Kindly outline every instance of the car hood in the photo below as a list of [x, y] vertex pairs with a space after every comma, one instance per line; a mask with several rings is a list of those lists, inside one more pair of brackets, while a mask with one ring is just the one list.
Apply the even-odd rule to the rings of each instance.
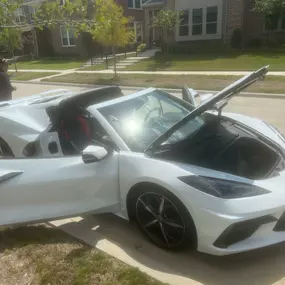
[[259, 119], [254, 118], [239, 114], [233, 113], [223, 113], [223, 117], [227, 117], [243, 124], [255, 130], [269, 139], [273, 141], [279, 145], [284, 149], [285, 149], [285, 138], [276, 128], [265, 122]]
[[192, 120], [203, 113], [209, 110], [216, 110], [220, 111], [224, 107], [226, 106], [228, 102], [232, 97], [240, 92], [253, 83], [264, 78], [268, 71], [269, 65], [262, 68], [243, 77], [237, 81], [232, 84], [228, 86], [211, 98], [198, 106], [191, 112], [181, 120], [174, 125], [165, 132], [155, 140], [152, 144], [148, 146], [145, 152], [152, 150], [152, 151], [158, 147], [170, 137], [174, 132], [180, 128], [189, 121]]

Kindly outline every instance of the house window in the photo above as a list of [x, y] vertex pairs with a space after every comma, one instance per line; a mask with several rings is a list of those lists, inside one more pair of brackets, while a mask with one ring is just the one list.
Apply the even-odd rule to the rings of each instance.
[[[210, 7], [200, 8], [196, 8], [188, 10], [184, 10], [182, 15], [180, 19], [179, 30], [179, 36], [183, 37], [190, 36], [197, 37], [209, 35], [216, 35], [218, 32], [218, 6], [212, 6]], [[189, 27], [190, 24], [190, 29]]]
[[193, 9], [192, 12], [192, 35], [202, 35], [203, 29], [203, 9], [201, 8], [199, 9]]
[[130, 23], [130, 28], [134, 30], [135, 35], [135, 39], [136, 43], [138, 43], [142, 42], [142, 34], [143, 36], [142, 27], [142, 23], [140, 22], [132, 22], [134, 23]]
[[284, 14], [282, 18], [281, 29], [284, 30], [285, 30], [285, 16]]
[[74, 47], [76, 45], [75, 42], [75, 36], [74, 32], [72, 28], [66, 28], [62, 26], [60, 28], [62, 44], [63, 47]]
[[15, 11], [16, 15], [16, 22], [18, 23], [22, 23], [26, 21], [25, 12], [23, 7], [20, 7]]
[[30, 24], [33, 20], [33, 16], [35, 13], [35, 8], [31, 6], [26, 6], [28, 7], [27, 10], [28, 10], [27, 13], [27, 19]]
[[180, 17], [179, 36], [188, 36], [189, 34], [189, 12], [188, 10], [184, 10], [183, 12], [182, 10], [182, 14]]
[[139, 9], [140, 9], [142, 4], [142, 0], [128, 0], [128, 8]]
[[267, 14], [265, 17], [265, 29], [271, 31], [277, 30], [278, 29], [279, 19], [279, 14]]
[[216, 34], [217, 32], [218, 13], [218, 8], [216, 7], [207, 7], [206, 25], [206, 34]]
[[142, 42], [142, 23], [140, 22], [136, 22], [135, 24], [135, 28], [136, 42]]
[[276, 13], [274, 14], [267, 14], [265, 17], [265, 30], [269, 31], [284, 30], [285, 30], [285, 16], [284, 14], [282, 15]]

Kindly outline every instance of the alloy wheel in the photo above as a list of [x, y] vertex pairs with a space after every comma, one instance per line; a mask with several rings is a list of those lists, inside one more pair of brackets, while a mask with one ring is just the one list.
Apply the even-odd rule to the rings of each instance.
[[173, 248], [178, 246], [184, 241], [186, 233], [186, 228], [184, 220], [182, 216], [179, 212], [177, 208], [169, 199], [164, 196], [160, 194], [154, 193], [144, 193], [137, 199], [136, 206], [136, 212], [137, 220], [143, 230], [149, 237], [149, 238], [162, 247], [169, 248]]

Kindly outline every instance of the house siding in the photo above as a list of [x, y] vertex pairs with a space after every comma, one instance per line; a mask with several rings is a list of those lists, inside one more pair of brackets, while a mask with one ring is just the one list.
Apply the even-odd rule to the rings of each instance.
[[133, 19], [133, 21], [144, 21], [144, 13], [143, 9], [138, 9], [128, 8], [128, 0], [116, 0], [116, 3], [123, 7], [124, 11], [124, 15], [127, 17], [132, 17]]
[[252, 39], [257, 38], [263, 39], [264, 41], [267, 39], [274, 39], [280, 42], [280, 43], [284, 43], [285, 41], [285, 30], [270, 31], [270, 32], [265, 31], [265, 18], [264, 13], [259, 12], [254, 10], [254, 0], [243, 0], [245, 1], [244, 10], [244, 33], [245, 41], [248, 42]]
[[[221, 39], [222, 38], [222, 34], [223, 10], [223, 0], [191, 0], [193, 1], [185, 0], [176, 0], [175, 3], [175, 9], [178, 10], [190, 10], [189, 17], [189, 28], [191, 32], [192, 22], [192, 12], [191, 14], [192, 9], [198, 8], [203, 8], [203, 17], [204, 21], [203, 30], [203, 34], [201, 35], [195, 36], [191, 35], [185, 36], [179, 36], [179, 26], [177, 26], [175, 39], [177, 42], [190, 41], [213, 40]], [[205, 33], [206, 27], [205, 23], [206, 15], [206, 9], [207, 7], [211, 7], [214, 6], [218, 6], [217, 32], [216, 34], [207, 34]], [[232, 0], [235, 1], [241, 1], [239, 0]]]
[[[53, 48], [56, 55], [65, 56], [77, 56], [84, 57], [88, 54], [86, 49], [84, 46], [82, 38], [80, 35], [76, 38], [76, 46], [72, 47], [63, 47], [62, 44], [61, 36], [60, 32], [60, 28], [59, 26], [54, 29], [51, 30], [51, 35]], [[141, 9], [132, 9], [128, 8], [128, 0], [116, 0], [116, 3], [123, 7], [124, 11], [124, 15], [127, 17], [132, 17], [133, 22], [134, 21], [138, 21], [143, 22], [144, 20], [144, 11]], [[94, 53], [100, 53], [97, 51], [101, 50], [101, 46], [96, 48], [94, 46]], [[104, 53], [108, 53], [112, 51], [108, 48], [104, 48]], [[143, 32], [143, 39], [144, 37], [144, 30]]]
[[244, 35], [247, 40], [251, 38], [256, 37], [260, 35], [264, 32], [264, 25], [265, 21], [264, 14], [256, 11], [254, 9], [254, 0], [245, 0], [244, 11]]
[[229, 43], [232, 36], [234, 30], [238, 28], [243, 29], [243, 24], [244, 4], [244, 0], [226, 0], [225, 5], [225, 10], [226, 10], [224, 22], [224, 42]]
[[53, 48], [55, 55], [62, 56], [70, 56], [70, 57], [74, 56], [78, 56], [83, 57], [87, 55], [87, 53], [83, 45], [82, 38], [80, 35], [75, 39], [76, 46], [64, 47], [62, 44], [61, 34], [60, 30], [60, 26], [57, 26], [57, 27], [51, 30], [51, 37], [53, 45]]

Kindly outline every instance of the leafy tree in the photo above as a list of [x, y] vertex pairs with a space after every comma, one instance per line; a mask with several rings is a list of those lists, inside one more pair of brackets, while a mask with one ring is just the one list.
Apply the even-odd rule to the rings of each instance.
[[162, 9], [157, 13], [156, 17], [154, 17], [152, 25], [154, 27], [158, 27], [161, 33], [162, 41], [162, 49], [165, 51], [169, 51], [168, 42], [168, 38], [172, 36], [173, 36], [175, 28], [181, 21], [182, 20], [183, 12], [181, 11], [172, 10], [168, 9]]
[[14, 15], [15, 15], [15, 11], [18, 9], [22, 2], [20, 1], [13, 1], [11, 4], [11, 1], [7, 0], [1, 0], [0, 5], [0, 43], [5, 49], [11, 53], [14, 63], [16, 71], [17, 71], [17, 67], [14, 53], [16, 49], [20, 48], [22, 43], [21, 40], [21, 32], [18, 25], [15, 20]]
[[[128, 25], [131, 19], [124, 16], [124, 12], [122, 7], [116, 4], [114, 0], [65, 0], [64, 5], [58, 5], [58, 1], [46, 1], [42, 3], [33, 17], [34, 21], [30, 26], [43, 30], [45, 28], [53, 28], [59, 25], [63, 25], [74, 30], [74, 34], [78, 35], [81, 33], [90, 33], [93, 39], [101, 44], [112, 48], [114, 59], [114, 70], [116, 75], [116, 47], [123, 47], [134, 41], [134, 32], [129, 29]], [[1, 7], [4, 7], [9, 10], [8, 14], [12, 14], [19, 7], [20, 2], [14, 5], [9, 3], [9, 0], [1, 0]], [[9, 22], [9, 29], [17, 28], [17, 24]], [[9, 21], [1, 21], [0, 25], [7, 25]], [[1, 10], [0, 10], [0, 16], [5, 13]]]
[[63, 5], [58, 5], [58, 1], [54, 0], [52, 1], [46, 1], [41, 4], [38, 8], [33, 18], [34, 20], [34, 24], [38, 29], [42, 31], [46, 30], [50, 28], [54, 28], [59, 25], [63, 25], [68, 29], [72, 28], [75, 36], [82, 34], [82, 39], [88, 53], [91, 57], [92, 52], [91, 48], [92, 44], [87, 34], [85, 31], [92, 25], [96, 22], [90, 16], [94, 14], [95, 0], [65, 0]]
[[56, 27], [58, 25], [63, 25], [69, 28], [73, 28], [77, 33], [87, 28], [87, 23], [90, 24], [89, 14], [92, 9], [95, 5], [95, 0], [65, 0], [64, 5], [58, 5], [58, 1], [46, 1], [41, 4], [38, 8], [34, 16], [34, 24], [37, 28], [44, 29], [45, 27], [52, 28]]
[[[3, 47], [8, 51], [10, 52], [14, 60], [14, 51], [19, 48], [20, 48], [22, 44], [21, 37], [21, 33], [18, 29], [14, 28], [3, 28], [1, 29], [0, 38], [0, 42]], [[16, 66], [15, 67], [17, 70]]]
[[255, 0], [255, 6], [256, 10], [270, 14], [277, 12], [275, 11], [280, 11], [281, 14], [282, 12], [282, 11], [285, 7], [285, 0]]
[[94, 17], [97, 21], [96, 21], [95, 25], [91, 25], [87, 30], [92, 36], [94, 40], [105, 46], [112, 48], [114, 67], [115, 77], [117, 73], [116, 62], [116, 49], [119, 47], [123, 47], [134, 41], [134, 32], [128, 26], [131, 20], [131, 19], [124, 16], [124, 12], [122, 7], [115, 3], [114, 0], [97, 0], [96, 3]]
[[[278, 20], [279, 17], [284, 14], [285, 8], [285, 0], [255, 0], [255, 10], [262, 12], [265, 14], [265, 23], [267, 27], [273, 26], [271, 25]], [[267, 35], [267, 45], [269, 41], [269, 37], [270, 29], [266, 29], [268, 30]]]

